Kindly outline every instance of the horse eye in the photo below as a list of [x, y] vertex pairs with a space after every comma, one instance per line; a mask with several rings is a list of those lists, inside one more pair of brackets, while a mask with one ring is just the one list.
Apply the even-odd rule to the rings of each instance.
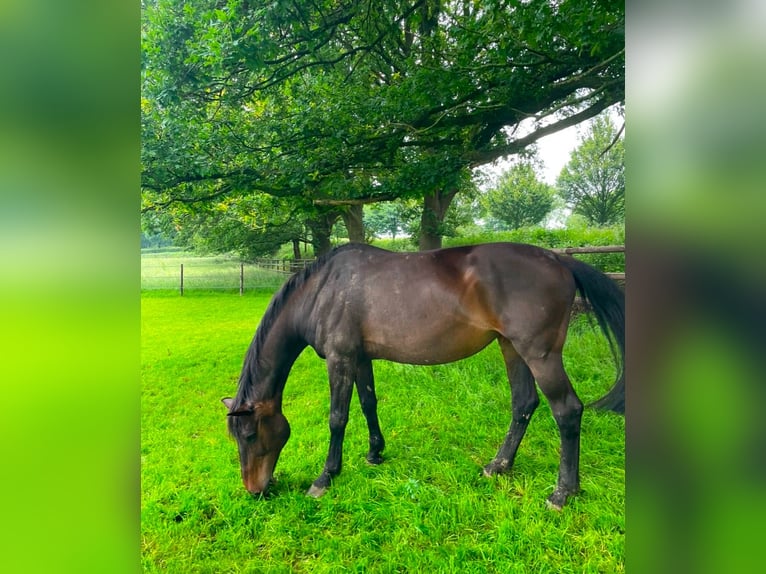
[[247, 443], [251, 443], [255, 441], [257, 438], [257, 434], [255, 433], [248, 435], [245, 439]]

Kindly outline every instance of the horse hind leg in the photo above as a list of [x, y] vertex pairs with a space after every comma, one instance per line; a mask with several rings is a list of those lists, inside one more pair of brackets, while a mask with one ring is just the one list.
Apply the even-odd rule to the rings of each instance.
[[556, 488], [547, 501], [550, 507], [559, 510], [565, 505], [569, 496], [576, 494], [579, 490], [579, 459], [581, 418], [583, 410], [583, 404], [577, 396], [564, 369], [560, 351], [552, 351], [540, 357], [528, 360], [527, 362], [540, 388], [550, 404], [553, 416], [559, 428], [561, 443], [559, 473]]
[[377, 398], [375, 390], [373, 369], [371, 360], [367, 359], [360, 362], [355, 381], [361, 407], [367, 423], [369, 434], [369, 449], [366, 459], [369, 463], [377, 465], [383, 462], [382, 452], [385, 447], [385, 442], [380, 427], [377, 412]]
[[485, 476], [491, 476], [508, 472], [511, 470], [517, 451], [526, 431], [531, 418], [539, 403], [539, 399], [532, 374], [529, 368], [507, 339], [500, 338], [499, 342], [505, 361], [511, 392], [512, 417], [508, 432], [494, 459], [484, 467], [483, 472]]

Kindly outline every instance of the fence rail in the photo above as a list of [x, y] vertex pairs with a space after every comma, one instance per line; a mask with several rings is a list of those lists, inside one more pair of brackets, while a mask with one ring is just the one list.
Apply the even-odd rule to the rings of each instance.
[[[609, 246], [594, 246], [578, 247], [556, 248], [550, 250], [557, 253], [570, 255], [577, 254], [593, 254], [616, 253], [625, 253], [625, 245], [611, 245]], [[624, 283], [626, 279], [626, 275], [625, 272], [605, 272], [606, 275], [617, 282]]]
[[[251, 263], [245, 263], [230, 259], [192, 256], [184, 260], [184, 254], [178, 253], [166, 258], [149, 255], [142, 257], [141, 287], [146, 290], [161, 289], [177, 289], [182, 296], [185, 291], [194, 289], [215, 290], [238, 290], [241, 296], [248, 289], [277, 289], [284, 281], [287, 276], [311, 264], [314, 259], [259, 259]], [[575, 247], [550, 249], [554, 252], [573, 255], [586, 254], [624, 253], [625, 249], [623, 245]], [[610, 272], [605, 274], [621, 284], [625, 282], [625, 272]]]
[[293, 260], [285, 259], [257, 259], [254, 263], [255, 265], [264, 269], [287, 274], [291, 274], [310, 265], [315, 259], [297, 259]]

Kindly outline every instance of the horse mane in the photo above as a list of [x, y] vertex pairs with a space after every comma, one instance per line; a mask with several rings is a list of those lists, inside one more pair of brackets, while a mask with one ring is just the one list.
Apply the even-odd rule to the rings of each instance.
[[345, 244], [334, 249], [318, 258], [309, 265], [291, 275], [271, 300], [259, 324], [254, 337], [246, 353], [243, 370], [239, 380], [238, 390], [232, 409], [240, 408], [249, 398], [249, 392], [252, 388], [252, 382], [256, 379], [257, 369], [257, 359], [276, 320], [292, 295], [302, 287], [308, 279], [324, 266], [327, 262], [339, 253], [360, 246], [353, 244]]

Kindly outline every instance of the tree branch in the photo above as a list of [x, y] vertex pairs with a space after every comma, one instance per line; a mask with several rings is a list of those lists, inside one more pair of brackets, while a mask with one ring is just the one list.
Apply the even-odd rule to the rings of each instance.
[[625, 128], [625, 120], [623, 122], [610, 144], [599, 154], [598, 158], [600, 159], [613, 148], [616, 143], [617, 143]]
[[206, 196], [188, 197], [184, 197], [174, 196], [166, 200], [160, 201], [155, 201], [148, 205], [142, 207], [140, 212], [142, 214], [163, 209], [168, 207], [176, 203], [191, 204], [207, 202], [216, 199], [225, 195], [231, 191], [231, 189], [228, 185], [224, 185], [217, 191]]
[[372, 196], [367, 196], [358, 198], [340, 199], [314, 199], [312, 204], [319, 206], [327, 206], [331, 207], [338, 206], [347, 206], [371, 204], [379, 202], [396, 200], [399, 196], [392, 193], [388, 193], [384, 194], [379, 194]]
[[541, 127], [526, 136], [517, 139], [507, 145], [487, 150], [468, 152], [465, 157], [470, 163], [470, 167], [476, 167], [494, 161], [499, 158], [519, 152], [539, 139], [543, 137], [580, 123], [597, 115], [613, 103], [607, 101], [599, 100], [590, 107], [580, 112], [547, 126]]

